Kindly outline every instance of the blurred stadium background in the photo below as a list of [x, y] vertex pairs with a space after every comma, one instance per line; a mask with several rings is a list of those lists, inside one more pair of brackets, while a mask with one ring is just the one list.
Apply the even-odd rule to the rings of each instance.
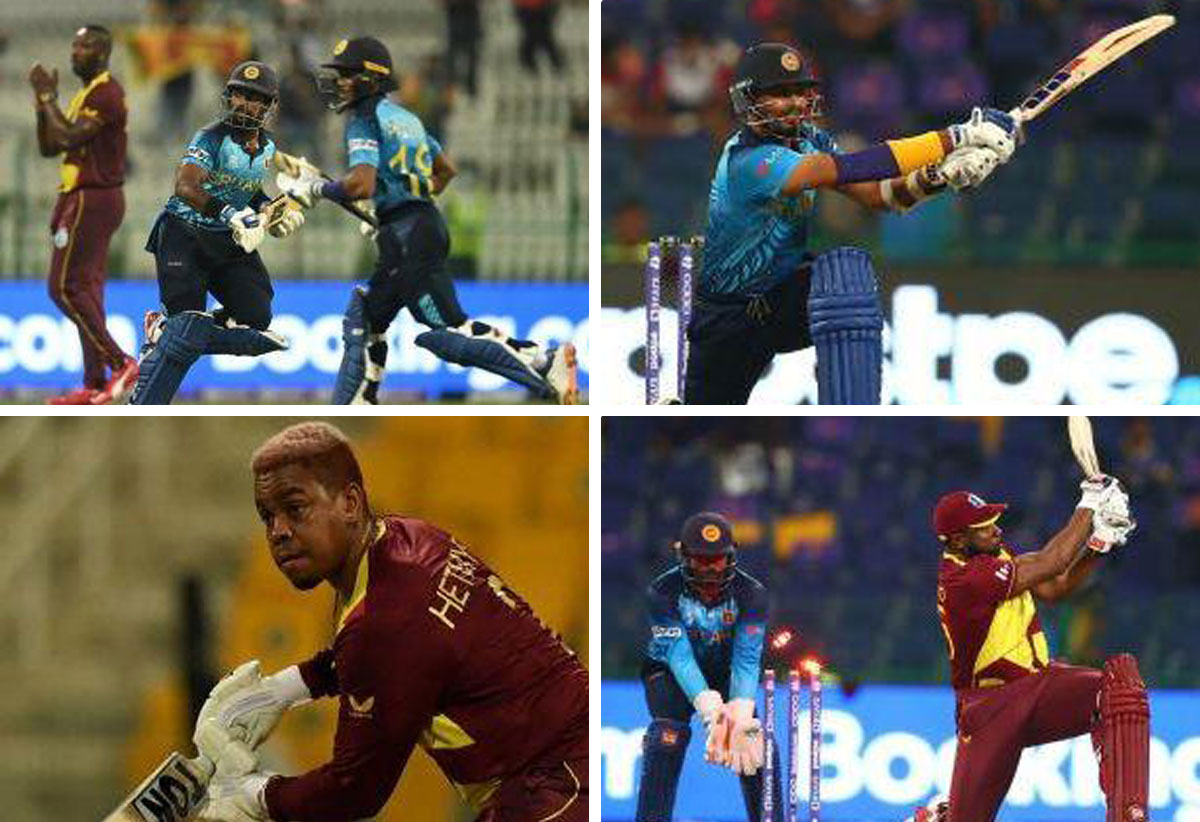
[[[640, 314], [644, 244], [655, 236], [703, 233], [712, 165], [731, 129], [728, 80], [744, 46], [764, 39], [791, 42], [809, 52], [823, 80], [829, 124], [844, 149], [947, 125], [983, 101], [1009, 109], [1069, 58], [1108, 31], [1154, 12], [1177, 15], [1176, 28], [1118, 62], [1030, 125], [1027, 145], [977, 192], [939, 197], [904, 215], [870, 213], [836, 194], [820, 196], [812, 249], [853, 243], [871, 250], [882, 280], [891, 335], [885, 395], [904, 403], [954, 402], [987, 397], [1016, 402], [1195, 402], [1200, 384], [1200, 339], [1187, 307], [1200, 257], [1200, 52], [1200, 3], [1193, 0], [798, 0], [606, 0], [602, 6], [602, 138], [603, 320], [607, 344], [601, 368], [624, 402], [638, 402], [645, 323]], [[780, 359], [753, 399], [777, 402], [814, 401], [810, 353]], [[1090, 370], [1096, 376], [1082, 382], [1071, 375]], [[675, 347], [663, 344], [669, 364]], [[673, 312], [664, 327], [674, 334]]]
[[[173, 749], [190, 751], [191, 721], [218, 673], [254, 657], [270, 672], [307, 657], [329, 642], [332, 593], [325, 587], [301, 595], [273, 568], [253, 505], [248, 456], [261, 441], [294, 420], [276, 418], [149, 418], [97, 420], [10, 418], [0, 422], [0, 484], [8, 536], [0, 558], [0, 656], [5, 674], [4, 700], [0, 701], [0, 786], [7, 821], [101, 819]], [[427, 518], [450, 531], [490, 563], [587, 662], [587, 421], [579, 418], [334, 418], [355, 443], [375, 509]], [[294, 774], [329, 760], [337, 704], [323, 700], [289, 714], [263, 751], [267, 768]], [[470, 819], [431, 760], [417, 752], [381, 819]], [[547, 441], [556, 443], [553, 461], [535, 457]], [[462, 477], [488, 475], [487, 494]]]
[[[605, 819], [633, 819], [641, 731], [648, 720], [638, 676], [646, 638], [643, 591], [648, 583], [674, 563], [671, 546], [685, 517], [702, 509], [722, 510], [734, 521], [740, 567], [766, 583], [770, 594], [770, 625], [796, 631], [786, 658], [812, 653], [824, 660], [833, 679], [829, 689], [824, 786], [826, 820], [900, 820], [941, 785], [936, 774], [953, 760], [953, 710], [945, 643], [933, 606], [939, 546], [929, 527], [932, 508], [940, 493], [966, 488], [1011, 506], [1000, 524], [1012, 544], [1026, 550], [1039, 547], [1065, 522], [1078, 499], [1079, 471], [1069, 450], [1064, 418], [606, 418], [602, 430], [602, 806]], [[1191, 418], [1093, 418], [1102, 466], [1128, 485], [1139, 528], [1129, 546], [1106, 560], [1088, 585], [1067, 602], [1038, 608], [1055, 657], [1095, 666], [1113, 652], [1133, 651], [1152, 690], [1153, 800], [1156, 819], [1195, 820], [1200, 812], [1200, 742], [1194, 718], [1200, 707], [1200, 426]], [[1002, 820], [1086, 820], [1099, 818], [1092, 757], [1087, 739], [1077, 745], [1028, 751]], [[741, 819], [744, 813], [734, 778], [704, 764], [701, 750], [691, 750], [679, 795], [678, 818]]]
[[[283, 94], [274, 133], [282, 149], [307, 156], [329, 171], [343, 170], [342, 118], [326, 110], [316, 95], [312, 72], [343, 35], [369, 32], [389, 45], [402, 84], [395, 97], [419, 115], [459, 165], [462, 173], [439, 200], [452, 236], [451, 267], [467, 310], [537, 339], [574, 338], [586, 361], [587, 279], [587, 4], [581, 0], [256, 0], [66, 0], [45, 4], [0, 0], [0, 304], [0, 398], [33, 399], [77, 382], [81, 361], [75, 331], [43, 294], [50, 249], [48, 227], [57, 185], [57, 162], [38, 157], [27, 72], [35, 60], [58, 68], [62, 106], [79, 87], [69, 65], [71, 36], [84, 22], [106, 25], [116, 36], [111, 68], [126, 90], [130, 114], [126, 216], [110, 250], [108, 299], [113, 337], [130, 352], [140, 344], [143, 311], [157, 304], [152, 256], [142, 250], [152, 221], [170, 195], [175, 166], [194, 130], [216, 117], [222, 85], [233, 65], [250, 57], [271, 63], [279, 72]], [[294, 354], [250, 363], [250, 369], [199, 363], [185, 387], [201, 399], [326, 399], [337, 367], [338, 330], [352, 280], [368, 277], [375, 257], [373, 246], [358, 235], [357, 224], [335, 208], [317, 208], [294, 239], [263, 244], [263, 257], [276, 285], [275, 313], [282, 332], [294, 338]], [[420, 329], [406, 314], [394, 324], [389, 400], [413, 400], [444, 395], [460, 397], [514, 399], [514, 386], [413, 352], [412, 338]], [[539, 50], [527, 66], [522, 52], [523, 26], [544, 19], [561, 65]]]

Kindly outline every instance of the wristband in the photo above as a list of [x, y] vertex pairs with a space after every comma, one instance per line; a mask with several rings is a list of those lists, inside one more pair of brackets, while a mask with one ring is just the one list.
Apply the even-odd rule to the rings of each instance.
[[317, 181], [313, 185], [312, 192], [319, 197], [323, 197], [340, 203], [350, 201], [342, 180]]
[[220, 211], [217, 216], [219, 220], [227, 226], [231, 224], [233, 216], [238, 212], [233, 205], [225, 205]]
[[927, 165], [938, 163], [946, 156], [940, 135], [936, 132], [927, 132], [917, 136], [887, 141], [887, 144], [891, 150], [902, 173], [906, 173], [917, 170]]
[[840, 186], [849, 183], [884, 180], [899, 176], [902, 172], [890, 147], [885, 144], [878, 144], [860, 151], [846, 154], [833, 154], [837, 175], [836, 184]]
[[211, 218], [219, 217], [223, 212], [225, 208], [230, 207], [228, 203], [217, 197], [214, 196], [210, 198], [201, 211], [204, 216]]

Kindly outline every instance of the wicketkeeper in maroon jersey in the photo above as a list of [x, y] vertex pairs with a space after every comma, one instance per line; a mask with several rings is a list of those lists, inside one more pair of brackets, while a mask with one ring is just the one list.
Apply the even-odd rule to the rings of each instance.
[[[588, 709], [587, 672], [570, 649], [534, 615], [529, 606], [465, 546], [427, 522], [400, 516], [376, 515], [369, 506], [359, 465], [346, 438], [329, 424], [307, 423], [288, 428], [265, 443], [253, 457], [255, 500], [275, 563], [299, 591], [327, 582], [338, 591], [333, 645], [306, 661], [262, 678], [256, 662], [246, 663], [216, 686], [197, 719], [195, 742], [219, 767], [200, 819], [245, 822], [253, 820], [349, 821], [373, 817], [386, 803], [415, 745], [423, 747], [484, 822], [584, 821], [587, 817]], [[332, 761], [299, 777], [268, 775], [253, 769], [253, 753], [288, 707], [322, 696], [338, 696], [340, 708]]]
[[975, 494], [960, 490], [941, 497], [933, 512], [933, 528], [943, 546], [936, 605], [947, 643], [956, 698], [957, 749], [948, 803], [941, 813], [920, 808], [916, 820], [947, 819], [951, 822], [992, 822], [1014, 778], [1023, 748], [1090, 733], [1098, 756], [1101, 787], [1106, 797], [1108, 822], [1141, 822], [1147, 818], [1149, 747], [1149, 703], [1134, 657], [1125, 653], [1109, 659], [1102, 671], [1051, 661], [1034, 600], [1054, 601], [1069, 595], [1086, 578], [1102, 554], [1123, 543], [1135, 526], [1128, 509], [1128, 497], [1114, 478], [1101, 476], [1083, 481], [1079, 505], [1067, 524], [1039, 550], [1019, 554], [1005, 542], [997, 522], [1008, 505], [987, 503]]
[[51, 219], [52, 255], [48, 287], [52, 300], [78, 328], [84, 364], [84, 388], [49, 401], [54, 404], [108, 404], [122, 401], [137, 380], [138, 362], [123, 352], [107, 331], [104, 304], [104, 288], [109, 242], [124, 217], [123, 185], [126, 147], [126, 109], [123, 90], [107, 69], [113, 39], [103, 26], [89, 25], [77, 30], [72, 45], [71, 68], [84, 84], [63, 113], [57, 105], [57, 70], [48, 71], [37, 62], [30, 71], [29, 80], [35, 94], [38, 148], [44, 158], [61, 154], [59, 195]]

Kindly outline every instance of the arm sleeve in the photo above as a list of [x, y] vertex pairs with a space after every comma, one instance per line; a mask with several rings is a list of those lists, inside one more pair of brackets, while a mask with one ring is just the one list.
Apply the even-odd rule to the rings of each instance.
[[430, 153], [430, 159], [432, 160], [443, 153], [443, 148], [438, 140], [432, 134], [427, 134], [426, 138]]
[[336, 695], [338, 691], [338, 684], [334, 661], [334, 650], [326, 649], [319, 652], [307, 661], [299, 664], [300, 673], [314, 699]]
[[216, 165], [217, 147], [211, 135], [205, 129], [196, 133], [189, 144], [180, 163], [197, 165], [209, 172], [213, 171]]
[[348, 160], [346, 165], [351, 168], [357, 165], [368, 165], [378, 168], [380, 159], [378, 129], [374, 119], [356, 115], [348, 122], [345, 133]]
[[653, 659], [667, 664], [676, 680], [691, 702], [702, 691], [709, 688], [696, 660], [685, 628], [676, 608], [667, 596], [651, 588], [648, 594], [651, 637], [648, 654]]
[[990, 603], [997, 603], [1009, 598], [1015, 577], [1014, 561], [1007, 557], [979, 556], [972, 561], [963, 577], [963, 585], [972, 598]]
[[[272, 820], [306, 822], [347, 822], [374, 817], [386, 803], [418, 739], [437, 710], [438, 699], [455, 664], [446, 634], [432, 630], [422, 618], [427, 597], [427, 574], [413, 569], [407, 582], [392, 589], [391, 597], [407, 598], [408, 606], [400, 610], [393, 604], [380, 609], [345, 629], [344, 646], [337, 649], [337, 673], [340, 686], [340, 707], [332, 761], [301, 776], [273, 778], [266, 788], [266, 804]], [[407, 638], [401, 652], [396, 637]]]
[[783, 146], [763, 145], [737, 151], [731, 160], [729, 186], [737, 199], [747, 202], [759, 202], [777, 198], [782, 187], [796, 166], [804, 160], [802, 155]]
[[767, 620], [767, 600], [766, 589], [759, 584], [749, 590], [744, 602], [743, 611], [736, 626], [733, 641], [729, 699], [756, 699]]

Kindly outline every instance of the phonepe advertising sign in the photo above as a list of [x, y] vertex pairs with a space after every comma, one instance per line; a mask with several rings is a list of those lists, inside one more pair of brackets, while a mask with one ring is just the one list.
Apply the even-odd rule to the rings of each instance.
[[[1068, 336], [1054, 320], [1029, 310], [995, 314], [953, 313], [939, 306], [939, 291], [935, 285], [906, 285], [895, 288], [884, 332], [883, 399], [884, 403], [935, 404], [974, 402], [1059, 404], [1066, 402], [1077, 404], [1195, 402], [1196, 378], [1180, 380], [1180, 357], [1173, 339], [1163, 327], [1140, 313], [1114, 312], [1093, 315]], [[623, 402], [644, 402], [644, 385], [634, 368], [641, 360], [645, 337], [644, 308], [604, 310], [601, 318], [605, 347], [598, 367], [603, 372], [606, 391], [614, 390], [613, 399]], [[815, 353], [812, 348], [778, 357], [751, 395], [751, 402], [816, 403]], [[677, 321], [674, 311], [662, 311], [664, 395], [674, 397]]]
[[[261, 357], [205, 356], [196, 361], [183, 384], [183, 392], [210, 389], [246, 390], [273, 389], [331, 391], [342, 356], [342, 318], [352, 285], [345, 282], [275, 282], [272, 329], [289, 339], [290, 349]], [[82, 376], [81, 353], [76, 327], [50, 302], [43, 283], [21, 282], [0, 285], [0, 388], [60, 388], [78, 385]], [[458, 287], [460, 302], [473, 318], [490, 323], [510, 335], [540, 342], [570, 340], [578, 346], [583, 369], [587, 361], [587, 285], [462, 283]], [[388, 377], [383, 387], [435, 395], [447, 392], [476, 392], [519, 387], [491, 373], [446, 363], [413, 342], [424, 328], [403, 310], [389, 328]], [[108, 284], [105, 292], [109, 331], [124, 351], [136, 354], [143, 340], [143, 314], [160, 303], [156, 285], [148, 282], [117, 282]]]
[[[850, 699], [831, 686], [824, 689], [821, 798], [824, 822], [900, 822], [936, 794], [947, 795], [955, 752], [954, 701], [949, 688], [874, 685], [860, 687]], [[1103, 795], [1098, 786], [1097, 765], [1088, 736], [1025, 749], [1015, 778], [998, 818], [1007, 822], [1093, 822], [1104, 818]], [[1200, 822], [1200, 694], [1183, 691], [1151, 691], [1150, 817], [1171, 822]], [[608, 681], [602, 684], [601, 751], [602, 819], [633, 820], [641, 771], [642, 736], [648, 720], [641, 683]], [[677, 793], [675, 819], [744, 820], [745, 812], [736, 776], [728, 769], [704, 762], [704, 733], [696, 719]], [[800, 811], [804, 818], [808, 794], [808, 717], [806, 695], [802, 703], [799, 767]], [[776, 733], [781, 757], [786, 752], [786, 690], [777, 690]]]

